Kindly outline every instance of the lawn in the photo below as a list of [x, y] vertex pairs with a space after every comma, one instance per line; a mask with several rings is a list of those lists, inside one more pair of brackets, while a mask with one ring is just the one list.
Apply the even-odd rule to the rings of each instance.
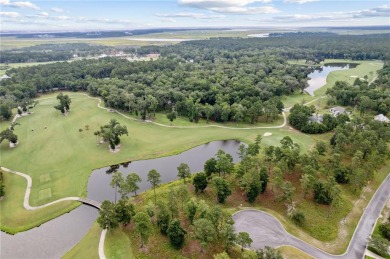
[[[273, 132], [272, 136], [263, 138], [263, 143], [267, 145], [278, 145], [280, 140], [287, 135], [291, 136], [293, 140], [301, 145], [303, 150], [307, 150], [318, 136], [311, 136], [286, 128], [279, 129], [233, 130], [217, 128], [191, 128], [181, 129], [161, 127], [150, 123], [137, 122], [129, 120], [117, 114], [108, 112], [97, 107], [97, 100], [80, 93], [70, 93], [72, 100], [70, 113], [65, 117], [52, 106], [56, 104], [55, 94], [41, 98], [31, 114], [18, 120], [21, 125], [16, 127], [15, 132], [18, 136], [20, 142], [16, 148], [10, 149], [5, 141], [1, 145], [1, 165], [8, 168], [28, 174], [32, 177], [33, 183], [30, 199], [31, 206], [41, 205], [61, 198], [71, 196], [85, 196], [87, 183], [89, 175], [93, 169], [122, 162], [176, 154], [201, 144], [215, 140], [236, 139], [246, 142], [252, 142], [258, 133], [262, 135], [266, 132]], [[23, 209], [21, 199], [24, 193], [25, 180], [21, 178], [17, 181], [10, 181], [6, 186], [8, 193], [18, 193], [18, 195], [9, 196], [0, 203], [4, 212], [1, 219], [1, 228], [11, 232], [16, 232], [28, 229], [58, 215], [58, 210], [47, 208], [35, 212], [27, 212]], [[93, 132], [112, 118], [116, 118], [121, 124], [126, 125], [129, 131], [129, 136], [122, 137], [122, 144], [120, 153], [109, 153], [107, 145], [97, 145]], [[55, 207], [68, 210], [77, 205], [66, 203], [66, 206], [59, 204]], [[33, 222], [34, 217], [24, 217], [30, 213], [44, 215], [46, 217], [36, 216], [37, 220]], [[20, 214], [24, 214], [16, 225], [13, 217]], [[3, 122], [1, 128], [5, 127], [7, 123]], [[89, 130], [85, 130], [85, 125], [89, 125]], [[78, 129], [84, 129], [81, 133]]]

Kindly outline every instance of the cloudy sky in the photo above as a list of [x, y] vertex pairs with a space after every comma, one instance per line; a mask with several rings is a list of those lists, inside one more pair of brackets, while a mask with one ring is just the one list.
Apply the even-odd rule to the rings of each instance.
[[253, 26], [263, 27], [267, 26], [286, 27], [313, 26], [345, 26], [390, 25], [390, 6], [389, 1], [366, 0], [364, 1], [340, 0], [162, 0], [158, 1], [142, 0], [120, 0], [116, 1], [76, 0], [61, 1], [55, 0], [38, 1], [0, 0], [1, 31], [17, 30], [22, 31], [76, 30], [117, 29], [128, 29], [162, 27], [204, 27]]

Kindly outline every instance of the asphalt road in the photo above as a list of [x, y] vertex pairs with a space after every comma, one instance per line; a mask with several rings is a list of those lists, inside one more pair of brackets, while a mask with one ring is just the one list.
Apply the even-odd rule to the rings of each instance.
[[372, 231], [376, 221], [380, 214], [382, 209], [390, 195], [390, 176], [388, 176], [381, 185], [366, 208], [353, 236], [346, 252], [341, 255], [332, 255], [301, 240], [290, 234], [286, 231], [278, 220], [268, 213], [257, 210], [243, 210], [238, 212], [233, 215], [234, 225], [236, 232], [248, 232], [253, 241], [251, 249], [258, 249], [267, 246], [276, 247], [284, 245], [288, 245], [293, 246], [316, 258], [332, 258], [361, 259], [364, 255], [368, 239]]

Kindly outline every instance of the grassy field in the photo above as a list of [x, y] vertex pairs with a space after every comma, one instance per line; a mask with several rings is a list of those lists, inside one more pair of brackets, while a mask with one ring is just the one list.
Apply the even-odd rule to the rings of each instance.
[[3, 76], [6, 72], [6, 70], [13, 68], [24, 67], [40, 65], [48, 64], [53, 63], [55, 63], [55, 61], [53, 62], [40, 62], [22, 63], [10, 63], [6, 66], [2, 64], [0, 64], [0, 76]]
[[[89, 231], [87, 235], [85, 235], [83, 239], [63, 256], [62, 258], [65, 259], [83, 259], [87, 258], [92, 259], [98, 259], [99, 257], [98, 252], [98, 248], [100, 237], [101, 231], [102, 231], [99, 225], [95, 222], [91, 229]], [[106, 241], [107, 243], [107, 238]]]
[[104, 45], [109, 46], [137, 46], [160, 45], [165, 45], [174, 44], [178, 42], [143, 41], [131, 41], [127, 38], [143, 38], [148, 39], [152, 38], [161, 39], [173, 38], [182, 39], [207, 39], [213, 37], [246, 37], [251, 34], [255, 34], [288, 31], [284, 29], [274, 29], [270, 30], [202, 30], [167, 32], [122, 37], [102, 38], [27, 38], [5, 37], [1, 38], [0, 50], [4, 50], [27, 47], [42, 44], [76, 43], [87, 43]]
[[61, 215], [77, 207], [79, 204], [68, 201], [56, 204], [43, 209], [32, 211], [25, 210], [23, 206], [23, 201], [27, 183], [25, 179], [16, 175], [8, 173], [3, 173], [5, 186], [6, 195], [4, 197], [0, 202], [0, 224], [1, 230], [12, 234], [32, 228]]
[[[319, 136], [313, 136], [302, 134], [290, 128], [258, 130], [234, 130], [215, 128], [209, 128], [175, 129], [162, 127], [148, 123], [136, 122], [124, 118], [117, 114], [110, 113], [97, 107], [97, 101], [79, 93], [70, 93], [72, 100], [70, 113], [65, 117], [52, 107], [56, 102], [54, 93], [51, 97], [46, 96], [40, 99], [32, 114], [17, 120], [22, 124], [14, 129], [20, 142], [16, 148], [10, 149], [5, 141], [1, 145], [1, 165], [8, 168], [28, 174], [33, 178], [33, 184], [29, 203], [33, 206], [41, 205], [60, 198], [71, 196], [85, 196], [88, 177], [93, 169], [117, 163], [164, 156], [178, 153], [195, 146], [215, 140], [236, 139], [246, 142], [252, 142], [256, 135], [272, 132], [272, 136], [263, 138], [263, 144], [268, 145], [278, 145], [280, 140], [287, 135], [291, 136], [293, 140], [301, 145], [303, 150], [307, 150]], [[112, 118], [116, 118], [122, 124], [128, 126], [129, 136], [122, 137], [122, 147], [119, 153], [109, 153], [107, 145], [97, 145], [93, 132], [97, 130], [99, 126], [107, 123]], [[15, 232], [32, 227], [36, 223], [32, 223], [30, 217], [22, 217], [24, 221], [17, 224], [13, 221], [14, 214], [33, 213], [24, 211], [21, 200], [14, 196], [9, 196], [0, 203], [3, 209], [0, 228]], [[22, 198], [26, 184], [23, 178], [18, 181], [13, 181], [6, 185], [9, 193], [18, 190]], [[46, 208], [39, 211], [46, 219], [54, 217], [52, 208]], [[89, 129], [80, 133], [79, 128], [85, 129], [85, 125], [89, 125]], [[3, 122], [0, 128], [5, 128], [8, 123]], [[76, 206], [67, 204], [66, 210]]]
[[333, 87], [336, 81], [345, 81], [351, 84], [355, 81], [356, 77], [362, 78], [367, 75], [369, 82], [373, 80], [376, 76], [376, 72], [383, 67], [383, 61], [359, 61], [337, 60], [333, 60], [329, 59], [324, 61], [324, 63], [358, 63], [359, 65], [355, 68], [344, 70], [330, 72], [328, 76], [326, 81], [327, 81], [326, 85], [315, 91], [315, 96], [324, 96], [327, 89]]

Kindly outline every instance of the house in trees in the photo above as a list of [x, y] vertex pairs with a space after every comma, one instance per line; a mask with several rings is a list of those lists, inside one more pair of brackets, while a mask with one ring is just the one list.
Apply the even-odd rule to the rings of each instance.
[[0, 81], [7, 79], [10, 79], [11, 77], [7, 75], [4, 75], [0, 77]]
[[389, 118], [382, 114], [378, 114], [380, 115], [376, 115], [374, 118], [374, 120], [381, 122], [389, 123], [390, 122]]
[[323, 121], [323, 115], [321, 114], [313, 114], [313, 115], [309, 117], [309, 122], [314, 123], [322, 123]]
[[348, 113], [345, 108], [338, 106], [331, 108], [330, 111], [332, 114], [332, 115], [336, 117], [337, 116], [341, 114], [348, 114]]

